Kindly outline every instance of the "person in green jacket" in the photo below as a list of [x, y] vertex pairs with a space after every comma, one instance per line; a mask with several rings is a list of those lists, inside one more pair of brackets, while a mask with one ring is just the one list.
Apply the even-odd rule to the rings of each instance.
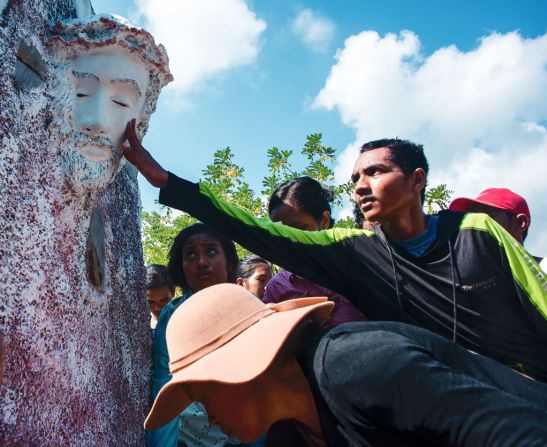
[[470, 350], [490, 357], [510, 367], [542, 381], [547, 380], [547, 278], [533, 257], [498, 224], [487, 215], [446, 211], [434, 215], [425, 214], [422, 207], [428, 171], [428, 164], [421, 146], [405, 140], [395, 139], [376, 140], [363, 145], [351, 175], [355, 198], [366, 220], [379, 223], [372, 231], [337, 228], [313, 232], [304, 231], [255, 217], [218, 199], [205, 185], [188, 182], [163, 169], [141, 145], [130, 121], [126, 131], [130, 146], [125, 147], [124, 154], [154, 186], [160, 187], [160, 203], [187, 212], [222, 232], [251, 251], [296, 274], [345, 296], [370, 319], [406, 322], [435, 332]]

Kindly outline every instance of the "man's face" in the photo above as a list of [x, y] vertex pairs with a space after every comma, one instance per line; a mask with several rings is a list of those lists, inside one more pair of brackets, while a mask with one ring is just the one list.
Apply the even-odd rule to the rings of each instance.
[[354, 185], [354, 196], [360, 210], [368, 221], [383, 223], [391, 221], [396, 221], [402, 217], [406, 217], [410, 209], [420, 202], [419, 190], [417, 190], [412, 176], [406, 177], [400, 168], [390, 158], [391, 152], [390, 148], [381, 148], [361, 153], [355, 164], [351, 178]]
[[163, 286], [155, 288], [147, 289], [147, 300], [151, 314], [157, 319], [159, 316], [163, 308], [173, 297], [170, 290], [167, 286]]
[[67, 154], [68, 159], [70, 181], [78, 189], [90, 190], [106, 186], [111, 181], [119, 166], [121, 155], [120, 147], [124, 140], [124, 133], [127, 122], [134, 118], [139, 118], [142, 112], [149, 81], [148, 73], [145, 67], [119, 49], [113, 48], [102, 52], [93, 52], [81, 54], [73, 59], [70, 76], [73, 84], [73, 95], [72, 124], [74, 132], [72, 137], [73, 151]]

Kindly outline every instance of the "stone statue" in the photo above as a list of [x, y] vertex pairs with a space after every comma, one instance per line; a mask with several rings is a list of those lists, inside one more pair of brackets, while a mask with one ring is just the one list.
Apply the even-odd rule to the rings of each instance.
[[160, 89], [172, 80], [168, 67], [167, 57], [162, 46], [157, 46], [149, 33], [132, 25], [119, 16], [102, 15], [56, 23], [52, 28], [51, 47], [54, 53], [56, 65], [55, 85], [53, 89], [55, 116], [52, 127], [57, 129], [64, 143], [59, 147], [62, 160], [62, 172], [73, 193], [80, 195], [103, 188], [110, 183], [119, 168], [122, 157], [120, 147], [124, 139], [125, 126], [130, 119], [137, 118], [137, 128], [142, 136], [145, 132], [151, 114], [155, 108]]
[[121, 158], [120, 145], [127, 119], [137, 118], [139, 133], [143, 136], [162, 87], [171, 80], [165, 51], [149, 34], [118, 17], [94, 14], [88, 0], [34, 0], [30, 2], [9, 1], [0, 8], [0, 166], [0, 359], [0, 445], [98, 445], [135, 446], [144, 445], [143, 421], [149, 407], [150, 335], [140, 232], [140, 203], [135, 170]]

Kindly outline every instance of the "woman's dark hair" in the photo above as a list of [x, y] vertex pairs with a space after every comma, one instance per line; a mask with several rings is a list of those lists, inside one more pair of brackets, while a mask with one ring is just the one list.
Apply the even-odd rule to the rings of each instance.
[[147, 290], [151, 289], [155, 289], [163, 287], [167, 287], [172, 296], [175, 292], [175, 288], [169, 279], [166, 266], [158, 264], [150, 264], [146, 269], [146, 286]]
[[184, 228], [175, 238], [168, 254], [169, 259], [167, 267], [168, 277], [174, 285], [181, 287], [184, 292], [188, 291], [189, 287], [182, 268], [182, 250], [185, 243], [189, 237], [199, 234], [206, 234], [218, 240], [223, 249], [226, 259], [228, 277], [226, 282], [231, 283], [236, 283], [236, 274], [239, 259], [237, 253], [234, 242], [221, 233], [209, 227], [202, 223], [198, 222]]
[[[330, 204], [333, 200], [333, 192], [328, 188], [323, 186], [316, 180], [307, 176], [292, 179], [280, 185], [272, 194], [269, 201], [268, 212], [270, 216], [274, 210], [284, 202], [288, 202], [295, 206], [302, 212], [308, 213], [318, 222], [322, 219], [324, 210], [331, 213], [331, 208]], [[329, 229], [334, 225], [334, 218], [331, 217]]]
[[246, 257], [239, 261], [237, 272], [237, 277], [241, 278], [245, 280], [251, 277], [254, 273], [257, 267], [261, 265], [266, 265], [271, 271], [271, 264], [265, 259], [255, 255], [251, 255]]

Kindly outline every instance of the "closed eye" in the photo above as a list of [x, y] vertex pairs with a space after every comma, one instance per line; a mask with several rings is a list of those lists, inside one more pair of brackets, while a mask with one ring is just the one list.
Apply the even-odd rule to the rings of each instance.
[[114, 100], [112, 101], [122, 107], [126, 107], [125, 108], [129, 107], [128, 104], [126, 104], [118, 100]]
[[80, 98], [84, 97], [88, 97], [89, 95], [82, 93], [77, 93], [77, 95], [76, 96]]

